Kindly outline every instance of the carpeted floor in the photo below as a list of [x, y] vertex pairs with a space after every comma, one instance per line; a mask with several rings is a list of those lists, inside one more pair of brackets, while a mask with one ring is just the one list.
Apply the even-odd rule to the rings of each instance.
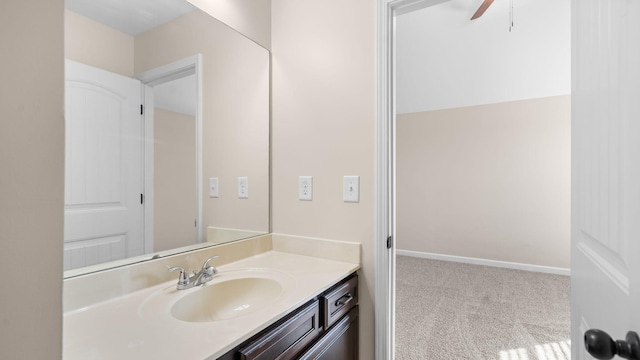
[[459, 360], [463, 359], [484, 360], [570, 360], [570, 315], [569, 304], [570, 280], [568, 276], [553, 275], [483, 266], [397, 256], [396, 291], [396, 360]]

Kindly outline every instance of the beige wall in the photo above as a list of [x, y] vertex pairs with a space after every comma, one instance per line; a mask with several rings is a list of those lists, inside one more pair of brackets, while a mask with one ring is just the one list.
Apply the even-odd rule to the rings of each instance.
[[0, 79], [0, 225], [0, 269], [6, 280], [0, 293], [0, 359], [24, 360], [49, 359], [61, 359], [62, 354], [63, 192], [64, 131], [63, 108], [63, 18], [64, 4], [62, 0], [35, 0], [31, 1], [4, 1], [0, 13]]
[[271, 49], [271, 0], [220, 0], [216, 1], [202, 0], [188, 0], [188, 1], [251, 39], [267, 49]]
[[570, 268], [570, 95], [460, 108], [398, 115], [397, 122], [397, 249], [564, 268]]
[[157, 108], [154, 108], [154, 252], [172, 249], [193, 244], [196, 237], [195, 227], [196, 211], [196, 175], [194, 158], [195, 150], [195, 117]]
[[[272, 150], [273, 233], [279, 233], [358, 242], [362, 244], [361, 296], [360, 321], [361, 359], [373, 359], [374, 333], [374, 267], [373, 241], [374, 237], [375, 88], [375, 2], [364, 0], [345, 1], [331, 0], [312, 0], [306, 1], [272, 0], [272, 87], [273, 91]], [[360, 175], [360, 203], [343, 203], [342, 198], [342, 179], [343, 175]], [[299, 201], [296, 196], [299, 175], [313, 175], [313, 201]]]
[[[281, 52], [274, 80], [274, 155], [274, 226], [277, 231], [362, 242], [363, 264], [361, 283], [361, 359], [373, 359], [373, 208], [374, 146], [374, 3], [363, 0], [344, 2], [320, 0], [305, 2], [274, 0], [275, 36]], [[2, 121], [0, 160], [4, 169], [0, 191], [4, 214], [0, 218], [1, 240], [0, 263], [5, 273], [14, 273], [20, 268], [21, 278], [39, 279], [34, 282], [18, 282], [10, 291], [1, 292], [0, 359], [61, 359], [61, 324], [63, 189], [63, 5], [61, 0], [35, 0], [28, 2], [7, 2], [0, 13], [0, 45], [3, 53], [12, 53], [12, 57], [4, 57], [0, 110], [7, 121]], [[341, 203], [341, 176], [361, 175], [361, 202], [356, 204]], [[313, 202], [301, 204], [296, 200], [296, 177], [303, 174], [315, 176], [316, 196]], [[38, 266], [24, 267], [24, 259], [33, 259], [38, 254], [47, 254], [38, 258]], [[47, 187], [40, 186], [44, 173], [47, 180]], [[33, 218], [41, 219], [35, 228]], [[26, 308], [30, 311], [13, 311]]]
[[129, 77], [134, 77], [133, 61], [134, 51], [134, 38], [130, 35], [113, 29], [98, 22], [65, 9], [65, 57], [69, 59]]
[[[200, 53], [203, 60], [203, 185], [203, 226], [209, 226], [268, 232], [269, 226], [269, 52], [202, 12], [193, 12], [138, 36], [135, 40], [135, 72], [139, 73]], [[237, 178], [242, 176], [249, 177], [249, 199], [237, 199]], [[208, 179], [212, 177], [219, 177], [220, 198], [209, 198]]]

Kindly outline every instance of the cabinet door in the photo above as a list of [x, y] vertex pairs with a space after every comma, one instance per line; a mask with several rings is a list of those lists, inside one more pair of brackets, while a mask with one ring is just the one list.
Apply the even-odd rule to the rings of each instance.
[[301, 355], [299, 359], [304, 360], [358, 360], [358, 306], [356, 306], [340, 320], [314, 344], [311, 348]]
[[298, 353], [315, 340], [321, 331], [319, 315], [319, 305], [318, 301], [314, 301], [313, 303], [299, 311], [292, 317], [284, 323], [260, 337], [247, 346], [239, 350], [240, 360], [284, 360], [293, 359]]

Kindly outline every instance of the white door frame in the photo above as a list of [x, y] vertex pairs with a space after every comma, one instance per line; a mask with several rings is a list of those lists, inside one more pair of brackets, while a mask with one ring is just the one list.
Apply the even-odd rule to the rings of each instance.
[[374, 242], [375, 271], [375, 360], [393, 360], [395, 343], [395, 246], [387, 249], [387, 240], [390, 236], [393, 244], [395, 240], [395, 87], [395, 17], [399, 15], [448, 1], [449, 0], [377, 0], [377, 86], [376, 93], [377, 107], [376, 164], [376, 225]]
[[153, 195], [154, 183], [153, 163], [154, 159], [153, 116], [153, 87], [164, 83], [195, 74], [197, 85], [197, 93], [195, 119], [196, 137], [195, 145], [196, 149], [195, 159], [196, 173], [196, 243], [201, 242], [202, 238], [202, 120], [202, 54], [197, 54], [192, 56], [176, 61], [136, 75], [135, 78], [141, 81], [143, 85], [143, 96], [145, 107], [144, 116], [145, 156], [145, 177], [144, 181], [145, 191], [145, 227], [144, 231], [145, 245], [145, 253], [153, 253], [153, 211], [154, 199]]

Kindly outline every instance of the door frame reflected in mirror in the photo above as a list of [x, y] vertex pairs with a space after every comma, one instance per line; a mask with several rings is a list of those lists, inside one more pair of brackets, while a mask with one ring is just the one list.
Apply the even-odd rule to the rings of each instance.
[[155, 144], [154, 131], [154, 96], [153, 87], [186, 77], [194, 75], [196, 80], [197, 94], [195, 101], [195, 183], [196, 189], [195, 193], [196, 235], [195, 244], [201, 243], [203, 238], [202, 229], [202, 78], [201, 74], [202, 64], [202, 54], [194, 55], [136, 75], [135, 78], [141, 81], [144, 91], [143, 97], [145, 106], [144, 117], [145, 157], [145, 178], [144, 182], [146, 202], [144, 218], [145, 244], [145, 253], [151, 253], [155, 251], [153, 246], [154, 230], [154, 173], [154, 148]]

